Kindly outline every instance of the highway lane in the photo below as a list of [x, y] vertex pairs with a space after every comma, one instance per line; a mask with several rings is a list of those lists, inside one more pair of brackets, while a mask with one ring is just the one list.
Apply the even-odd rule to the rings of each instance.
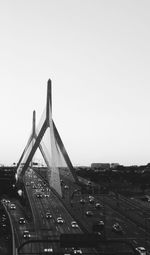
[[[26, 174], [26, 183], [30, 183], [26, 187], [29, 196], [32, 203], [37, 210], [36, 211], [36, 215], [33, 216], [35, 216], [38, 223], [36, 227], [38, 228], [38, 233], [40, 238], [45, 238], [45, 231], [53, 226], [53, 229], [51, 229], [51, 233], [52, 235], [56, 235], [57, 234], [58, 236], [63, 233], [82, 233], [81, 229], [80, 228], [76, 229], [71, 228], [71, 223], [73, 219], [63, 205], [56, 195], [55, 196], [51, 190], [47, 191], [44, 185], [34, 173], [31, 177], [31, 175]], [[48, 209], [51, 213], [53, 218], [53, 222], [48, 221], [50, 220], [45, 221], [44, 217], [44, 213], [45, 215]], [[92, 249], [93, 250], [82, 249], [84, 253], [89, 253], [96, 254], [96, 251]], [[57, 217], [61, 217], [60, 216], [63, 218], [64, 222], [63, 224], [58, 224], [57, 221]], [[40, 192], [42, 194], [42, 198], [38, 198], [36, 194]], [[49, 195], [49, 197], [45, 197], [45, 193]], [[41, 182], [42, 183], [42, 187], [40, 187]], [[53, 244], [53, 248], [56, 249], [56, 246], [55, 248]], [[35, 188], [33, 188], [33, 184]], [[43, 249], [43, 247], [40, 248]]]
[[[131, 207], [126, 204], [122, 204], [124, 205], [124, 210], [125, 214], [120, 212], [118, 206], [116, 206], [116, 204], [112, 199], [105, 195], [106, 196], [97, 196], [99, 197], [99, 201], [104, 201], [105, 199], [105, 207], [107, 212], [109, 207], [110, 209], [111, 207], [111, 212], [114, 212], [112, 217], [109, 219], [109, 225], [111, 225], [115, 222], [119, 222], [122, 226], [124, 231], [123, 235], [125, 239], [130, 238], [134, 241], [133, 242], [134, 246], [144, 246], [146, 245], [149, 250], [150, 248], [150, 241], [149, 243], [150, 238], [150, 234], [146, 231], [145, 230], [145, 225], [142, 229], [139, 225], [140, 223], [139, 221], [139, 224], [135, 223], [136, 211], [135, 212], [132, 217], [133, 217], [133, 219], [128, 217], [129, 212], [130, 214]], [[110, 235], [110, 232], [107, 234]], [[111, 222], [110, 220], [111, 218], [112, 220]]]
[[[14, 228], [15, 238], [16, 248], [18, 248], [24, 241], [23, 233], [24, 231], [25, 230], [33, 227], [31, 222], [28, 221], [28, 220], [25, 216], [22, 206], [20, 205], [16, 199], [11, 199], [9, 203], [3, 202], [4, 205], [10, 217]], [[29, 252], [31, 249], [31, 244], [30, 244], [24, 248], [23, 251], [24, 252]], [[25, 220], [26, 222], [25, 224], [21, 224], [20, 225], [19, 220], [22, 216]], [[16, 208], [15, 209], [11, 209], [11, 206], [12, 204], [15, 205]]]
[[[101, 200], [100, 204], [104, 207], [100, 209], [95, 209], [95, 203], [99, 201], [100, 200], [95, 198], [95, 199], [94, 203], [90, 203], [89, 200], [89, 195], [87, 194], [83, 194], [83, 195], [79, 192], [74, 194], [73, 198], [72, 196], [73, 192], [81, 187], [75, 184], [76, 183], [71, 183], [70, 178], [69, 180], [67, 173], [65, 176], [64, 173], [61, 175], [62, 185], [62, 189], [64, 193], [64, 201], [75, 216], [76, 220], [77, 218], [87, 230], [87, 231], [92, 232], [92, 228], [93, 224], [96, 220], [102, 220], [105, 222], [105, 226], [104, 230], [101, 230], [101, 233], [106, 235], [109, 238], [117, 238], [115, 239], [121, 238], [123, 239], [128, 238], [128, 234], [124, 232], [122, 236], [114, 231], [113, 231], [112, 227], [114, 223], [118, 220], [118, 218], [122, 219], [121, 215], [118, 215], [118, 213], [112, 210], [113, 209], [109, 206], [103, 206], [105, 203], [105, 201]], [[90, 210], [93, 214], [94, 215], [91, 217], [87, 217], [85, 213]], [[80, 201], [81, 198], [84, 198], [86, 202], [84, 203], [86, 204], [81, 204]], [[70, 198], [72, 197], [71, 202], [73, 203], [70, 203]], [[125, 221], [123, 219], [121, 223]], [[67, 188], [64, 187], [67, 186]], [[117, 248], [116, 245], [115, 248]]]
[[[150, 244], [149, 242], [150, 238], [146, 231], [145, 230], [145, 226], [144, 225], [142, 229], [136, 224], [132, 221], [126, 217], [118, 211], [118, 206], [115, 198], [110, 198], [111, 202], [109, 203], [106, 199], [110, 196], [100, 195], [95, 195], [95, 203], [91, 204], [89, 203], [88, 194], [82, 195], [83, 198], [85, 199], [86, 203], [81, 206], [80, 202], [81, 196], [81, 195], [80, 194], [76, 194], [72, 200], [73, 209], [76, 215], [79, 214], [83, 224], [88, 226], [87, 228], [90, 232], [91, 230], [93, 221], [98, 218], [104, 221], [105, 221], [105, 233], [108, 238], [120, 238], [125, 239], [131, 241], [134, 245], [135, 247], [140, 246], [144, 246], [146, 245], [148, 249], [150, 248]], [[118, 233], [114, 231], [112, 227], [114, 223], [116, 223], [117, 222], [121, 225], [123, 229], [122, 233]], [[137, 209], [137, 205], [132, 207], [126, 205], [128, 204], [123, 201], [122, 200], [122, 205], [124, 204], [123, 210], [130, 210], [134, 213], [135, 213], [135, 209]], [[97, 201], [98, 203], [99, 201], [102, 205], [106, 205], [103, 208], [96, 212], [94, 206]], [[87, 219], [85, 215], [85, 211], [89, 210], [93, 212], [93, 217]], [[143, 217], [142, 207], [141, 206], [139, 210], [139, 205], [138, 208], [138, 213], [140, 209], [140, 216]], [[69, 180], [63, 179], [64, 185], [63, 183], [63, 187], [67, 182], [68, 187], [69, 185]], [[66, 198], [66, 201], [70, 207], [71, 208], [69, 204], [69, 199], [67, 200]], [[146, 211], [149, 208], [145, 208]], [[69, 187], [68, 191], [71, 188]], [[112, 203], [113, 207], [111, 205]], [[76, 205], [76, 207], [73, 206]], [[144, 240], [147, 239], [146, 241]], [[69, 198], [69, 194], [68, 197]]]
[[[121, 223], [123, 227], [124, 231], [123, 230], [124, 235], [122, 235], [126, 238], [134, 238], [134, 244], [139, 246], [146, 245], [150, 250], [150, 241], [149, 243], [150, 237], [150, 223], [149, 219], [150, 215], [150, 204], [138, 201], [134, 199], [127, 198], [119, 194], [118, 199], [117, 199], [115, 195], [102, 195], [98, 194], [100, 195], [95, 195], [95, 197], [100, 203], [104, 203], [105, 205], [105, 211], [104, 209], [103, 214], [105, 213], [106, 222], [107, 224], [106, 228], [106, 232], [108, 232], [108, 236], [112, 236], [111, 226], [117, 221]], [[84, 183], [88, 185], [88, 180], [84, 179]], [[116, 237], [118, 234], [117, 232]], [[144, 240], [147, 239], [146, 241]]]

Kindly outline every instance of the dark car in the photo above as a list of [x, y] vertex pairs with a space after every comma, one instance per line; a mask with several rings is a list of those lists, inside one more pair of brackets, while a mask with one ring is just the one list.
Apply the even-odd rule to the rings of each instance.
[[103, 205], [97, 202], [95, 205], [96, 210], [97, 209], [99, 209], [103, 208]]
[[92, 217], [94, 215], [92, 211], [87, 211], [85, 212], [86, 216]]
[[42, 198], [42, 194], [40, 193], [38, 193], [36, 194], [37, 198]]
[[21, 217], [20, 216], [19, 223], [20, 224], [25, 224], [25, 218]]
[[94, 198], [90, 198], [89, 201], [92, 205], [93, 204], [95, 200]]
[[104, 221], [100, 220], [99, 220], [95, 222], [94, 221], [92, 228], [93, 232], [100, 232], [104, 227]]
[[49, 212], [46, 213], [46, 218], [49, 219], [53, 218], [52, 217], [51, 213]]
[[81, 204], [85, 204], [86, 202], [86, 200], [82, 198], [81, 197], [80, 202]]
[[116, 223], [112, 226], [113, 230], [114, 231], [118, 233], [122, 233], [123, 232], [122, 228], [119, 223]]
[[30, 238], [31, 236], [28, 230], [25, 230], [23, 233], [23, 237], [26, 238]]

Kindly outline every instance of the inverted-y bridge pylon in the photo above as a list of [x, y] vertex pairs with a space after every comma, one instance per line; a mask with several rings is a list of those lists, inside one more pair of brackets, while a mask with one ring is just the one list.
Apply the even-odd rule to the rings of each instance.
[[[71, 162], [63, 143], [57, 129], [55, 124], [52, 118], [52, 101], [51, 84], [51, 80], [48, 80], [47, 87], [46, 113], [45, 116], [42, 126], [41, 126], [40, 130], [36, 130], [35, 119], [35, 110], [33, 113], [33, 124], [32, 133], [22, 154], [18, 163], [16, 177], [17, 181], [21, 180], [23, 177], [30, 164], [32, 165], [32, 160], [34, 155], [38, 148], [39, 148], [47, 166], [48, 171], [47, 174], [50, 187], [54, 189], [61, 197], [62, 195], [60, 180], [60, 175], [61, 167], [59, 171], [58, 162], [58, 154], [62, 154], [64, 160], [69, 170], [70, 175], [73, 181], [77, 183], [78, 183], [78, 180]], [[48, 149], [48, 157], [45, 152], [45, 148], [44, 144], [42, 140], [44, 136], [47, 131], [48, 131], [49, 136], [50, 140], [50, 146]]]

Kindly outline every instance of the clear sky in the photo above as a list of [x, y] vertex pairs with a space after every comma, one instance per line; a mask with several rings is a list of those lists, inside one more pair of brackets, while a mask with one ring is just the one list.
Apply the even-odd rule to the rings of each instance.
[[53, 118], [73, 164], [78, 165], [89, 165], [93, 162], [118, 162], [125, 165], [138, 164], [147, 164], [150, 160], [150, 14], [150, 0], [12, 0], [0, 0], [0, 7], [0, 163], [7, 164], [17, 162], [26, 144], [31, 130], [32, 120], [32, 112], [35, 108], [39, 120], [46, 103], [46, 90], [47, 80], [51, 78], [53, 85]]

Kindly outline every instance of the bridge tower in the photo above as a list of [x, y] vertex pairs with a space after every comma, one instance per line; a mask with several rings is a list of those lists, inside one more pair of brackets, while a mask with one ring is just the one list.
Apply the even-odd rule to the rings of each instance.
[[[72, 181], [78, 183], [78, 179], [75, 172], [71, 162], [64, 145], [57, 129], [52, 117], [52, 99], [51, 80], [48, 80], [47, 85], [47, 91], [46, 110], [45, 117], [42, 125], [39, 131], [36, 128], [35, 121], [36, 123], [36, 119], [35, 110], [33, 113], [33, 118], [32, 133], [22, 154], [18, 163], [17, 168], [17, 172], [16, 177], [17, 181], [21, 181], [25, 173], [29, 167], [32, 161], [34, 155], [38, 148], [39, 148], [47, 166], [47, 174], [50, 187], [54, 189], [61, 197], [63, 195], [62, 194], [60, 182], [60, 171], [61, 171], [57, 164], [58, 160], [58, 155], [60, 152], [69, 170]], [[49, 160], [45, 152], [45, 148], [42, 140], [44, 136], [47, 131], [49, 132], [50, 136], [50, 144], [49, 153], [51, 156], [51, 160]]]

